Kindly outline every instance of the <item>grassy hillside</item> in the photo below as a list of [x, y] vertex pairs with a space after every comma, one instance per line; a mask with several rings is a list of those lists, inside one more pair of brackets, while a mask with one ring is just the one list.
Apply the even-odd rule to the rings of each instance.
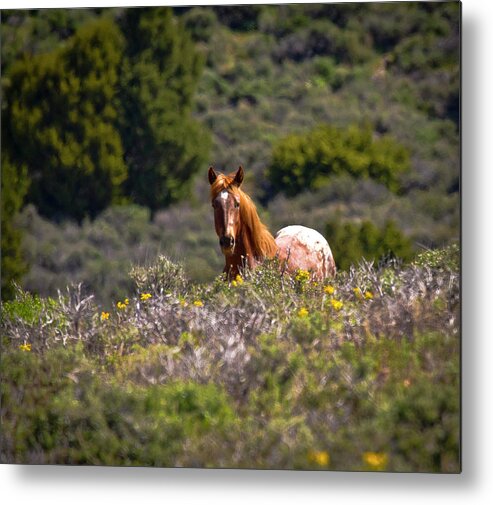
[[137, 267], [132, 272], [134, 292], [110, 305], [97, 306], [92, 295], [75, 286], [52, 298], [40, 298], [19, 290], [16, 299], [2, 306], [1, 462], [128, 465], [432, 472], [458, 472], [460, 468], [459, 439], [459, 260], [457, 247], [423, 254], [407, 267], [394, 262], [375, 266], [365, 263], [324, 284], [311, 283], [303, 270], [292, 277], [280, 274], [275, 264], [268, 264], [228, 284], [221, 279], [201, 285], [188, 281], [184, 268], [162, 257], [148, 269]]

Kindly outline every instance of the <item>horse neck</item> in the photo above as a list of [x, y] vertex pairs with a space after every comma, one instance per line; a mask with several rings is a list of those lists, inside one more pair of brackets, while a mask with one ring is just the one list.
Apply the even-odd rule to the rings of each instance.
[[277, 247], [274, 238], [260, 220], [255, 206], [251, 200], [246, 194], [239, 190], [241, 199], [243, 199], [243, 204], [248, 206], [244, 214], [240, 216], [240, 225], [236, 238], [235, 253], [225, 257], [226, 262], [224, 270], [228, 275], [229, 278], [233, 278], [246, 266], [253, 268], [264, 259], [274, 257], [277, 252]]
[[246, 201], [249, 206], [248, 210], [242, 218], [239, 233], [245, 256], [252, 259], [249, 261], [260, 261], [267, 257], [271, 257], [275, 255], [277, 248], [273, 237], [265, 226], [261, 221], [258, 215], [256, 208], [250, 198], [244, 195]]
[[224, 270], [230, 279], [234, 279], [245, 267], [253, 268], [264, 258], [261, 252], [254, 249], [251, 235], [252, 231], [247, 226], [242, 226], [238, 233], [235, 246], [235, 252], [231, 255], [225, 256], [226, 263]]
[[239, 233], [239, 239], [238, 250], [244, 257], [249, 258], [253, 258], [258, 256], [258, 251], [255, 251], [253, 247], [252, 235], [252, 231], [246, 225], [242, 224]]
[[255, 259], [255, 255], [250, 243], [248, 235], [244, 230], [240, 230], [237, 237], [235, 247], [235, 252], [231, 255], [225, 256], [226, 265], [223, 272], [227, 273], [229, 278], [234, 278], [239, 274], [241, 270], [247, 266], [250, 268], [254, 267], [256, 263]]

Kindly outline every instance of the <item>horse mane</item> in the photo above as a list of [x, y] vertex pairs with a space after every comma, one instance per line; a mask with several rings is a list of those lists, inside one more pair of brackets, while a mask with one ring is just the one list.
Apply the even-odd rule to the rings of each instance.
[[225, 190], [240, 197], [240, 213], [241, 223], [240, 236], [246, 249], [246, 253], [256, 259], [272, 258], [276, 255], [278, 248], [274, 238], [265, 225], [261, 222], [255, 205], [251, 198], [234, 183], [234, 174], [230, 175], [218, 174], [216, 179], [211, 186], [211, 199], [213, 200], [218, 196], [221, 191]]

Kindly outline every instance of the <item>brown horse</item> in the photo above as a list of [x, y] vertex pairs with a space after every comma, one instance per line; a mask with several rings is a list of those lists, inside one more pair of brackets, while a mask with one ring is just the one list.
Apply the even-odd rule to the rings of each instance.
[[224, 271], [231, 280], [246, 266], [253, 268], [267, 258], [278, 257], [282, 267], [291, 273], [301, 269], [310, 272], [312, 279], [322, 280], [335, 274], [336, 268], [330, 247], [324, 237], [315, 230], [298, 225], [285, 227], [278, 232], [275, 239], [264, 224], [260, 220], [255, 205], [249, 196], [240, 189], [244, 175], [241, 165], [236, 173], [228, 175], [218, 173], [210, 166], [208, 175], [211, 186], [211, 199], [214, 210], [215, 229], [218, 236], [221, 249], [225, 257]]

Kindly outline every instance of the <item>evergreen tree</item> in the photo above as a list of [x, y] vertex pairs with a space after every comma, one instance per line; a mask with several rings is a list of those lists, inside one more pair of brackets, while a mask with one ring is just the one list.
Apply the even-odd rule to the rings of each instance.
[[79, 220], [88, 215], [92, 217], [112, 202], [117, 201], [121, 195], [121, 186], [126, 177], [121, 141], [115, 125], [118, 115], [117, 88], [123, 41], [119, 30], [111, 20], [103, 19], [84, 25], [60, 50], [17, 61], [12, 67], [5, 90], [6, 104], [3, 116], [3, 141], [15, 165], [26, 165], [31, 181], [29, 198], [46, 217], [57, 218], [69, 216]]
[[62, 42], [72, 37], [79, 28], [89, 20], [97, 15], [93, 9], [73, 9], [62, 8], [58, 9], [18, 10], [2, 10], [0, 35], [1, 41], [1, 72], [3, 77], [9, 73], [9, 67], [18, 59], [25, 55], [33, 56], [40, 53], [44, 53], [55, 50]]
[[20, 230], [15, 227], [14, 219], [21, 207], [28, 187], [28, 183], [25, 167], [17, 168], [3, 153], [2, 157], [1, 190], [1, 296], [3, 300], [11, 298], [13, 294], [13, 281], [19, 281], [22, 275], [27, 270], [27, 266], [22, 256], [21, 249], [21, 242], [22, 236]]
[[209, 137], [197, 121], [192, 118], [192, 100], [202, 65], [202, 58], [194, 48], [193, 41], [180, 22], [173, 17], [171, 8], [146, 8], [142, 9], [127, 9], [120, 20], [121, 29], [126, 36], [126, 57], [122, 66], [121, 91], [120, 95], [123, 112], [120, 130], [125, 153], [125, 161], [128, 167], [128, 179], [126, 183], [126, 193], [136, 203], [147, 206], [154, 210], [180, 200], [189, 194], [192, 176], [205, 163], [210, 143]]

